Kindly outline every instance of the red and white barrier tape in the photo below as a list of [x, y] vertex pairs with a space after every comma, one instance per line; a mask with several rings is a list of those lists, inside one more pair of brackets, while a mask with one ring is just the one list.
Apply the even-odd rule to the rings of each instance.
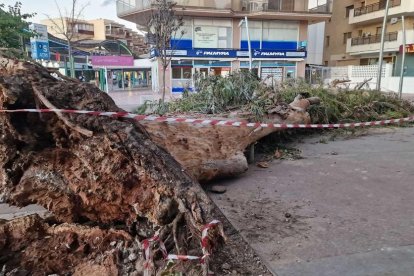
[[217, 120], [211, 119], [197, 119], [174, 117], [169, 117], [140, 115], [124, 112], [108, 112], [94, 111], [78, 110], [56, 109], [17, 109], [15, 110], [0, 110], [0, 113], [17, 113], [21, 112], [42, 113], [61, 113], [80, 114], [96, 116], [102, 116], [116, 118], [123, 118], [132, 119], [138, 121], [148, 121], [174, 123], [184, 123], [197, 125], [230, 126], [235, 127], [264, 128], [291, 129], [319, 129], [342, 128], [351, 128], [373, 126], [380, 126], [414, 121], [414, 115], [405, 118], [384, 120], [379, 121], [352, 123], [322, 124], [284, 124], [262, 123], [250, 123], [246, 121]]
[[154, 242], [158, 242], [161, 251], [163, 255], [165, 260], [181, 260], [183, 261], [198, 260], [202, 263], [204, 263], [204, 260], [210, 256], [210, 248], [208, 237], [208, 231], [214, 227], [219, 227], [220, 234], [224, 237], [223, 229], [220, 221], [214, 220], [203, 227], [202, 231], [201, 244], [202, 249], [203, 253], [203, 256], [196, 256], [180, 255], [168, 254], [167, 250], [164, 243], [159, 237], [158, 231], [152, 238], [142, 241], [142, 247], [143, 245], [145, 259], [146, 261], [144, 265], [145, 272], [145, 276], [150, 276], [153, 265], [152, 260], [153, 258], [151, 250], [151, 244]]

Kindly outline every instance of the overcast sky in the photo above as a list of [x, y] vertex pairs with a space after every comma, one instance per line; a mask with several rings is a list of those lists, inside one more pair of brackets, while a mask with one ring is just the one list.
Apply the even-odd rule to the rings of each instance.
[[[116, 0], [79, 0], [79, 2], [82, 5], [89, 3], [85, 10], [83, 15], [83, 19], [95, 19], [100, 18], [111, 19], [123, 24], [129, 27], [134, 30], [136, 30], [135, 24], [127, 21], [122, 20], [117, 17], [116, 10]], [[29, 20], [36, 23], [43, 19], [47, 19], [46, 13], [47, 14], [52, 17], [58, 17], [59, 13], [56, 7], [55, 0], [19, 0], [22, 4], [22, 8], [23, 12], [28, 13], [38, 13], [35, 17]], [[63, 11], [65, 8], [70, 11], [71, 7], [72, 0], [56, 0], [59, 4]], [[5, 3], [6, 6], [15, 4], [16, 0], [0, 0], [0, 2]]]

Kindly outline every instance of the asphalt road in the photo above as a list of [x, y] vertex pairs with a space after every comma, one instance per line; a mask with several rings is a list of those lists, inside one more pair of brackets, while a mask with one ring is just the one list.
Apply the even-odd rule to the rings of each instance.
[[212, 195], [214, 201], [218, 204], [225, 214], [258, 252], [275, 274], [281, 276], [297, 276], [301, 275], [314, 276], [348, 275], [357, 276], [414, 275], [414, 128], [386, 128], [361, 137], [331, 141], [325, 137], [313, 137], [292, 145], [301, 150], [304, 159], [273, 161], [268, 169], [260, 169], [253, 165], [246, 175], [237, 179], [220, 182], [228, 188], [224, 195]]

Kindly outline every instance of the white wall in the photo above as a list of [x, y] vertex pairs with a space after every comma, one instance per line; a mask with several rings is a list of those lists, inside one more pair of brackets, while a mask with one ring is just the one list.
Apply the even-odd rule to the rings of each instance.
[[[399, 88], [399, 84], [400, 78], [398, 77], [390, 77], [388, 78], [384, 78], [382, 81], [382, 86], [387, 89], [386, 91], [398, 92]], [[403, 89], [403, 93], [410, 94], [414, 94], [414, 77], [406, 77], [404, 78]]]
[[[400, 78], [398, 77], [383, 77], [381, 81], [381, 91], [386, 92], [391, 92], [398, 93], [399, 88], [399, 84]], [[405, 94], [409, 94], [414, 95], [414, 77], [405, 77], [404, 79], [403, 88], [402, 92]], [[351, 78], [351, 82], [343, 84], [338, 85], [338, 87], [343, 88], [348, 87], [349, 89], [353, 89], [359, 84], [365, 81], [368, 78]], [[370, 90], [376, 90], [376, 83], [377, 79], [373, 78], [368, 84]], [[335, 79], [325, 79], [324, 82], [327, 86]], [[368, 87], [363, 87], [366, 88]]]
[[[369, 89], [376, 89], [377, 75], [377, 65], [370, 65], [368, 66], [354, 66], [336, 67], [326, 68], [325, 70], [329, 72], [330, 77], [328, 79], [324, 79], [324, 84], [329, 84], [336, 80], [349, 80], [351, 81], [337, 86], [343, 88], [348, 87], [349, 89], [353, 89], [359, 84], [363, 82], [368, 79], [373, 78], [369, 83]], [[381, 87], [381, 91], [388, 92], [398, 92], [399, 88], [399, 84], [400, 78], [392, 76], [393, 64], [385, 64], [382, 71]], [[406, 94], [414, 94], [414, 77], [405, 77], [402, 92]]]
[[308, 53], [307, 64], [322, 65], [323, 65], [324, 40], [325, 28], [325, 22], [309, 25], [308, 30]]

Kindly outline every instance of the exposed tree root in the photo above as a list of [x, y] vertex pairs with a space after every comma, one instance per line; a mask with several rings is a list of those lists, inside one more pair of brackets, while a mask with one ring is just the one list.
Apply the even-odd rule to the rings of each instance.
[[[203, 256], [200, 244], [202, 226], [214, 219], [222, 221], [229, 237], [229, 243], [225, 245], [217, 232], [211, 230], [210, 247], [209, 267], [204, 264], [204, 272], [207, 268], [221, 275], [223, 262], [227, 262], [241, 274], [250, 275], [268, 274], [267, 270], [255, 260], [253, 252], [200, 187], [168, 153], [156, 145], [138, 123], [127, 120], [79, 115], [14, 113], [0, 115], [0, 199], [17, 207], [36, 203], [46, 208], [54, 215], [56, 227], [38, 219], [27, 218], [1, 224], [0, 240], [6, 240], [0, 252], [0, 266], [6, 265], [6, 272], [25, 271], [31, 275], [65, 274], [84, 275], [140, 275], [145, 262], [140, 242], [153, 236], [159, 230], [169, 252]], [[121, 111], [107, 95], [91, 85], [57, 80], [46, 70], [36, 65], [0, 57], [0, 109], [41, 108], [75, 109], [103, 111]], [[183, 272], [189, 275], [200, 275], [201, 264], [193, 261], [174, 266], [175, 272]], [[155, 271], [158, 275], [165, 268], [166, 262], [158, 251], [158, 246], [153, 244]]]

